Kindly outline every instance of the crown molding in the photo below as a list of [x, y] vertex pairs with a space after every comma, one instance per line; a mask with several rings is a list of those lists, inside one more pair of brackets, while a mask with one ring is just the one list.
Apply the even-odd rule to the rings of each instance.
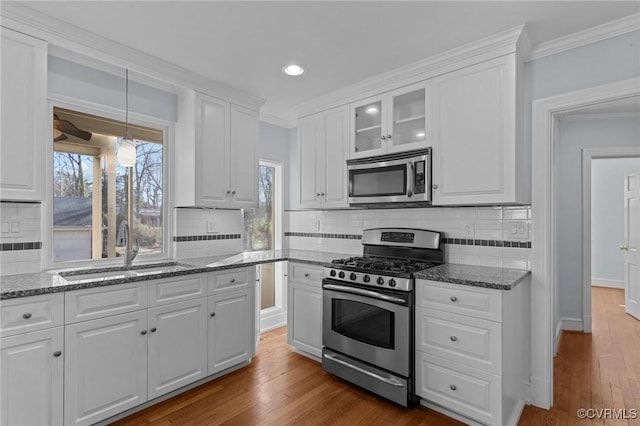
[[2, 26], [46, 41], [49, 45], [49, 50], [53, 52], [74, 52], [76, 59], [83, 56], [92, 63], [101, 62], [103, 67], [114, 69], [118, 67], [130, 69], [139, 75], [196, 90], [229, 102], [257, 110], [265, 103], [265, 99], [252, 95], [225, 84], [217, 82], [187, 69], [93, 33], [71, 25], [23, 5], [13, 2], [1, 2]]
[[294, 106], [294, 111], [301, 117], [372, 96], [383, 92], [415, 83], [483, 61], [516, 52], [516, 46], [524, 30], [524, 24], [513, 28], [430, 57], [373, 77], [339, 90], [326, 94], [304, 103]]
[[289, 119], [263, 111], [260, 111], [260, 121], [284, 128], [291, 129], [297, 127], [297, 120], [293, 120]]
[[616, 119], [636, 119], [640, 118], [640, 111], [633, 112], [629, 111], [630, 112], [604, 113], [595, 113], [573, 114], [562, 114], [558, 116], [559, 120], [564, 122], [585, 121], [599, 120]]
[[636, 13], [622, 18], [581, 31], [543, 43], [539, 44], [532, 49], [526, 60], [531, 61], [596, 42], [621, 35], [631, 32], [640, 30], [640, 13]]

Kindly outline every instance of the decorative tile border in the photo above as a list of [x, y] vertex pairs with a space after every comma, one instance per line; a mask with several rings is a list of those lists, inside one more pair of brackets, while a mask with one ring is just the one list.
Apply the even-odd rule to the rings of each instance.
[[299, 237], [322, 238], [345, 239], [362, 240], [362, 235], [352, 234], [342, 234], [320, 233], [314, 233], [292, 232], [285, 232], [284, 235], [286, 237]]
[[23, 242], [19, 243], [0, 243], [0, 251], [11, 251], [32, 250], [38, 250], [42, 248], [42, 242]]
[[479, 246], [500, 247], [523, 248], [531, 248], [531, 241], [514, 241], [492, 240], [466, 239], [456, 238], [443, 238], [443, 244], [466, 245]]
[[212, 235], [205, 235], [183, 236], [174, 236], [173, 239], [174, 242], [185, 242], [200, 241], [223, 240], [237, 239], [241, 239], [241, 234], [216, 234]]

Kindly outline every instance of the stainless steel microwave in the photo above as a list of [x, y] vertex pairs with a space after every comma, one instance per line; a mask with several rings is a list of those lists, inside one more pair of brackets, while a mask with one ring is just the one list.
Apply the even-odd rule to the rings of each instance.
[[389, 206], [393, 204], [412, 205], [431, 204], [431, 148], [364, 158], [347, 160], [348, 178], [348, 201], [351, 206]]

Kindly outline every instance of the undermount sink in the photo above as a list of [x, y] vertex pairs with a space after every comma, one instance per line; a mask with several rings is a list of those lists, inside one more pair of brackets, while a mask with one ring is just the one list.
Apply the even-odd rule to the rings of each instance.
[[194, 266], [178, 262], [165, 262], [159, 263], [133, 266], [129, 268], [125, 267], [108, 267], [85, 270], [69, 271], [60, 272], [59, 275], [67, 281], [100, 280], [106, 280], [133, 277], [151, 276], [155, 275], [192, 269]]

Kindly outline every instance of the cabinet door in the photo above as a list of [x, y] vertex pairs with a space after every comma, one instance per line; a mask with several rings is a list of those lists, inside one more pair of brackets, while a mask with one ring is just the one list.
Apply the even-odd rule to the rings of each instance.
[[515, 54], [492, 60], [440, 76], [433, 80], [432, 110], [434, 131], [433, 146], [433, 185], [433, 204], [450, 204], [502, 203], [515, 201], [516, 175], [515, 89]]
[[195, 167], [195, 178], [196, 204], [200, 206], [218, 207], [227, 206], [231, 189], [229, 185], [229, 165], [230, 153], [228, 152], [230, 136], [230, 104], [198, 93], [196, 97]]
[[307, 285], [289, 281], [288, 292], [288, 308], [287, 313], [288, 317], [287, 321], [288, 331], [287, 339], [288, 343], [301, 351], [305, 352], [319, 358], [321, 357], [322, 341], [322, 289]]
[[0, 200], [44, 200], [44, 179], [46, 143], [46, 125], [51, 122], [47, 119], [47, 58], [46, 42], [3, 28], [1, 32], [1, 85], [2, 89], [1, 106], [0, 153]]
[[431, 141], [430, 114], [428, 114], [426, 101], [427, 97], [425, 83], [419, 83], [414, 85], [393, 91], [388, 94], [388, 99], [390, 106], [387, 110], [388, 133], [387, 134], [388, 152], [394, 152], [425, 148], [431, 145]]
[[231, 167], [230, 174], [230, 186], [231, 192], [230, 207], [244, 208], [257, 207], [258, 163], [258, 142], [259, 124], [257, 112], [231, 105], [231, 127], [230, 160]]
[[300, 201], [300, 206], [304, 208], [314, 208], [321, 207], [320, 186], [319, 178], [320, 174], [319, 168], [324, 165], [324, 152], [322, 148], [320, 129], [321, 125], [321, 114], [315, 114], [315, 115], [303, 118], [299, 122], [298, 130], [299, 150]]
[[146, 402], [147, 397], [147, 310], [134, 312], [65, 326], [65, 372], [64, 409], [65, 425], [89, 425]]
[[327, 111], [324, 115], [323, 123], [324, 127], [323, 154], [324, 164], [319, 164], [317, 167], [321, 169], [324, 186], [321, 191], [325, 194], [323, 198], [325, 208], [340, 208], [348, 206], [348, 180], [346, 164], [348, 153], [349, 121], [349, 111], [348, 107], [344, 106]]
[[0, 425], [6, 426], [23, 425], [35, 426], [40, 425], [58, 425], [63, 424], [63, 359], [62, 355], [63, 345], [63, 327], [54, 328], [0, 339], [0, 369], [1, 373], [0, 378]]
[[253, 315], [252, 288], [208, 297], [209, 310], [208, 343], [209, 347], [208, 354], [209, 367], [207, 371], [209, 375], [219, 372], [250, 359], [253, 348]]
[[351, 104], [351, 124], [350, 158], [366, 157], [374, 155], [384, 154], [387, 150], [387, 131], [385, 119], [387, 105], [384, 101], [385, 94], [374, 97], [362, 100]]
[[148, 310], [148, 325], [149, 329], [148, 338], [148, 398], [152, 399], [200, 379], [207, 375], [207, 331], [206, 298], [202, 298], [153, 308]]

